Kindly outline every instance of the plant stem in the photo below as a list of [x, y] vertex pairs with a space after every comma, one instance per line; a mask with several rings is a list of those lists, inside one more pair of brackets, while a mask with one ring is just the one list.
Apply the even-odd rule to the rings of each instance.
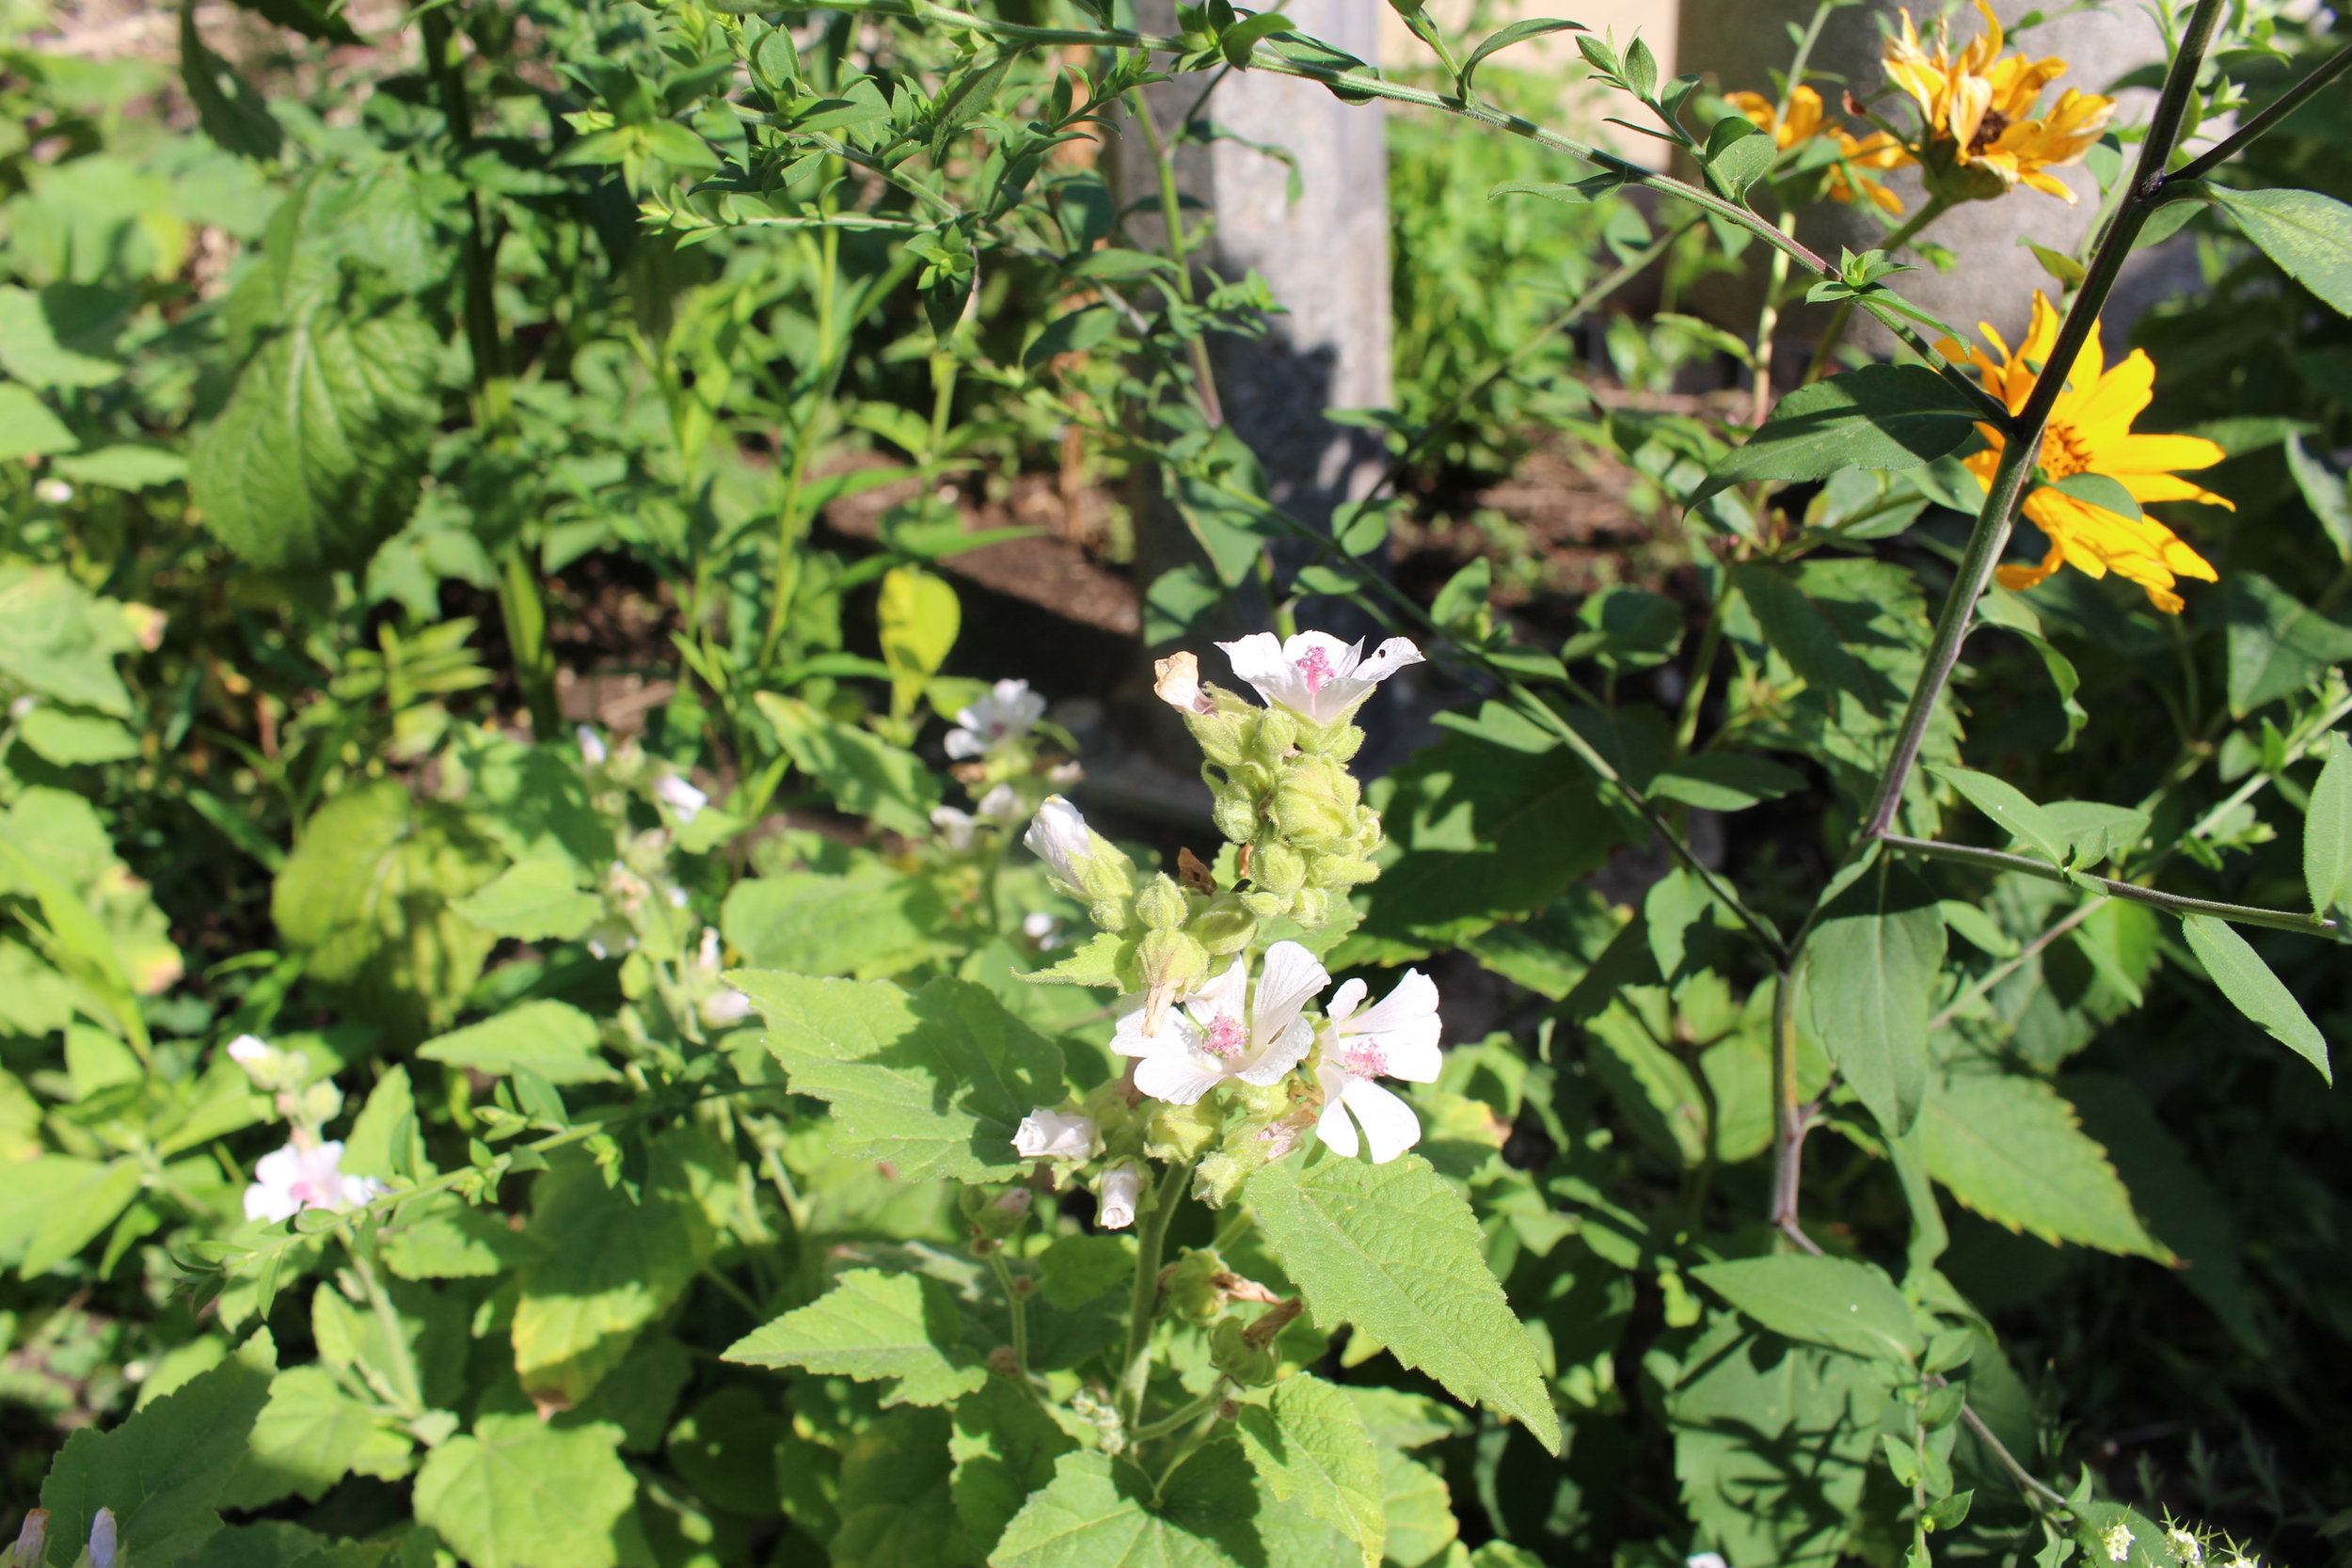
[[1004, 1259], [1002, 1243], [990, 1246], [988, 1259], [1007, 1300], [1010, 1329], [1011, 1348], [1018, 1381], [1034, 1400], [1040, 1397], [1029, 1371], [1028, 1337], [1025, 1293], [1016, 1288], [1016, 1281]]
[[1136, 1224], [1137, 1256], [1130, 1299], [1130, 1314], [1119, 1398], [1121, 1416], [1131, 1431], [1139, 1421], [1150, 1372], [1150, 1347], [1159, 1289], [1160, 1261], [1168, 1225], [1192, 1176], [1190, 1165], [1171, 1164], [1152, 1194], [1150, 1206]]
[[2332, 935], [2338, 930], [2337, 922], [2314, 915], [2201, 899], [2165, 892], [2117, 879], [2067, 872], [2044, 861], [1980, 847], [1886, 834], [1881, 837], [1889, 847], [1929, 857], [1966, 863], [1995, 871], [2012, 871], [2052, 881], [2089, 884], [2107, 895], [2144, 904], [2178, 915], [2205, 914], [2237, 923], [2313, 935]]
[[2352, 45], [2347, 45], [2316, 68], [2301, 81], [2236, 129], [2231, 135], [2177, 171], [2163, 177], [2162, 187], [2171, 187], [2202, 178], [2289, 116], [2352, 66]]
[[1206, 1414], [1213, 1412], [1225, 1391], [1226, 1382], [1221, 1376], [1209, 1392], [1165, 1417], [1135, 1430], [1129, 1434], [1131, 1442], [1138, 1444], [1164, 1436]]
[[[1840, 301], [1828, 323], [1804, 372], [1802, 383], [1808, 386], [1823, 377], [1849, 325], [1856, 301], [1851, 297]], [[1880, 247], [1891, 258], [1953, 205], [1943, 197], [1931, 197], [1913, 216], [1889, 234]]]
[[1791, 1010], [1795, 987], [1794, 964], [1785, 964], [1776, 975], [1772, 1023], [1774, 1133], [1772, 1224], [1803, 1250], [1816, 1254], [1820, 1250], [1802, 1229], [1799, 1199], [1802, 1167], [1802, 1148], [1808, 1122], [1798, 1093]]
[[[1786, 251], [1774, 249], [1770, 261], [1762, 302], [1759, 309], [1753, 351], [1752, 372], [1751, 425], [1761, 426], [1772, 409], [1772, 342], [1779, 324], [1781, 296], [1788, 284], [1790, 259]], [[1793, 236], [1797, 215], [1794, 208], [1784, 211], [1779, 227], [1783, 232]]]
[[[1179, 296], [1187, 307], [1194, 301], [1194, 292], [1187, 244], [1182, 217], [1181, 194], [1177, 184], [1172, 156], [1163, 142], [1143, 89], [1137, 87], [1124, 95], [1130, 111], [1141, 130], [1155, 170], [1168, 255], [1177, 269]], [[1204, 338], [1197, 332], [1190, 339], [1189, 347], [1202, 415], [1211, 428], [1220, 427], [1224, 420]]]

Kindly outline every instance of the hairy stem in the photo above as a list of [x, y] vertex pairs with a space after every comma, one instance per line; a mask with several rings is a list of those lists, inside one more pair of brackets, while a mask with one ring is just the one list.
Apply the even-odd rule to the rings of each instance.
[[1182, 1199], [1192, 1174], [1188, 1164], [1170, 1164], [1151, 1195], [1149, 1209], [1140, 1216], [1136, 1227], [1137, 1257], [1131, 1291], [1128, 1328], [1119, 1399], [1121, 1416], [1131, 1431], [1138, 1424], [1150, 1373], [1150, 1347], [1159, 1289], [1160, 1261], [1170, 1219]]
[[[1179, 297], [1188, 306], [1194, 300], [1194, 287], [1173, 159], [1159, 132], [1143, 89], [1137, 87], [1124, 95], [1131, 113], [1142, 133], [1155, 171], [1168, 257], [1177, 266]], [[1223, 424], [1222, 409], [1204, 338], [1197, 333], [1190, 340], [1189, 348], [1202, 416], [1213, 429]]]

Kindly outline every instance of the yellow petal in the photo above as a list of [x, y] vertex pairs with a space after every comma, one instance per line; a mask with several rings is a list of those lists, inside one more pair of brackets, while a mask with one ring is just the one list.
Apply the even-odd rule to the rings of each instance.
[[2136, 350], [2093, 382], [2078, 373], [2074, 384], [2090, 388], [2068, 401], [2067, 420], [2103, 453], [2110, 443], [2124, 438], [2131, 423], [2152, 400], [2155, 368], [2144, 350]]
[[2219, 445], [2205, 438], [2178, 435], [2127, 434], [2099, 446], [2098, 470], [2118, 475], [2154, 474], [2210, 467], [2222, 461], [2227, 454]]
[[1996, 568], [1996, 580], [2004, 587], [2015, 591], [2021, 591], [2037, 586], [2056, 573], [2063, 562], [2063, 551], [2054, 540], [2039, 565], [2005, 564]]

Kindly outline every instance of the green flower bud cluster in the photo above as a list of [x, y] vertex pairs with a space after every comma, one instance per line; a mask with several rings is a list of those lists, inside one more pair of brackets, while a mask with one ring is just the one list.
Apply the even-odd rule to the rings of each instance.
[[1204, 754], [1202, 775], [1213, 794], [1213, 819], [1223, 837], [1243, 847], [1247, 889], [1238, 895], [1241, 907], [1257, 919], [1290, 918], [1308, 929], [1327, 924], [1343, 907], [1346, 889], [1377, 877], [1372, 858], [1382, 841], [1378, 816], [1362, 803], [1360, 785], [1347, 767], [1364, 741], [1364, 732], [1344, 719], [1322, 723], [1284, 706], [1259, 706], [1232, 692], [1199, 680], [1197, 661], [1187, 653], [1161, 661], [1159, 691], [1182, 715]]

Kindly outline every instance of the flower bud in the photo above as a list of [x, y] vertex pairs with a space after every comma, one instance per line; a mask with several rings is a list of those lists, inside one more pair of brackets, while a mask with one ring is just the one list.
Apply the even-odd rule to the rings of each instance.
[[1016, 1186], [994, 1191], [977, 1187], [963, 1187], [959, 1197], [959, 1209], [978, 1239], [999, 1241], [1017, 1231], [1029, 1214], [1034, 1196], [1025, 1188]]
[[38, 1568], [42, 1561], [45, 1547], [49, 1511], [36, 1508], [26, 1514], [12, 1550], [12, 1560], [28, 1568]]
[[1301, 727], [1296, 718], [1286, 710], [1277, 708], [1259, 711], [1248, 743], [1249, 754], [1253, 759], [1269, 768], [1278, 768], [1297, 745]]
[[1306, 858], [1287, 844], [1277, 842], [1268, 845], [1252, 859], [1252, 880], [1257, 887], [1284, 895], [1295, 895], [1307, 884], [1309, 864]]
[[1216, 1137], [1222, 1112], [1206, 1100], [1184, 1106], [1154, 1101], [1144, 1132], [1144, 1153], [1152, 1158], [1173, 1164], [1190, 1164]]
[[1211, 1334], [1210, 1359], [1214, 1367], [1241, 1387], [1263, 1386], [1274, 1382], [1279, 1361], [1270, 1346], [1252, 1343], [1240, 1319], [1229, 1317], [1218, 1322]]
[[1144, 1034], [1156, 1037], [1168, 1006], [1202, 977], [1208, 969], [1209, 955], [1201, 942], [1180, 930], [1154, 929], [1146, 932], [1136, 946], [1136, 965], [1147, 997]]
[[1204, 1326], [1223, 1315], [1226, 1304], [1224, 1293], [1215, 1281], [1226, 1270], [1223, 1260], [1212, 1250], [1187, 1248], [1169, 1273], [1162, 1296], [1176, 1316]]
[[594, 729], [584, 724], [576, 727], [576, 738], [584, 765], [592, 768], [603, 767], [609, 759], [610, 754], [606, 744]]
[[1184, 894], [1172, 879], [1163, 873], [1156, 876], [1136, 895], [1134, 904], [1135, 916], [1147, 927], [1154, 931], [1178, 929], [1184, 926], [1189, 911]]
[[1040, 1107], [1023, 1119], [1011, 1140], [1017, 1154], [1025, 1159], [1081, 1160], [1091, 1157], [1098, 1144], [1098, 1127], [1092, 1117]]
[[1251, 914], [1261, 920], [1270, 920], [1281, 918], [1290, 912], [1295, 901], [1295, 895], [1278, 894], [1263, 890], [1256, 890], [1241, 895], [1244, 906]]
[[1343, 763], [1353, 759], [1364, 742], [1366, 733], [1351, 723], [1343, 722], [1324, 725], [1301, 724], [1296, 745], [1302, 753]]
[[[1055, 879], [1066, 889], [1096, 908], [1096, 922], [1114, 931], [1124, 927], [1123, 905], [1134, 892], [1134, 867], [1126, 855], [1087, 826], [1082, 815], [1065, 799], [1056, 794], [1044, 800], [1022, 842], [1046, 864]], [[1104, 906], [1122, 906], [1121, 916], [1112, 923], [1104, 922]]]
[[1132, 1162], [1122, 1162], [1104, 1173], [1097, 1187], [1098, 1204], [1097, 1224], [1105, 1230], [1125, 1228], [1134, 1223], [1140, 1196], [1141, 1176], [1139, 1167]]
[[97, 1511], [92, 1522], [87, 1542], [87, 1556], [90, 1568], [118, 1568], [118, 1528], [116, 1517], [111, 1509], [103, 1507]]
[[1256, 836], [1260, 824], [1257, 806], [1246, 794], [1235, 792], [1219, 792], [1213, 804], [1213, 822], [1224, 838], [1233, 843], [1247, 843]]
[[1230, 891], [1216, 895], [1193, 914], [1187, 928], [1213, 957], [1225, 957], [1245, 950], [1256, 934], [1258, 919], [1247, 907], [1241, 895]]
[[1354, 834], [1360, 790], [1355, 779], [1343, 768], [1325, 759], [1308, 758], [1295, 765], [1276, 790], [1271, 813], [1280, 836], [1308, 847], [1342, 845]]
[[1311, 929], [1328, 923], [1332, 917], [1335, 901], [1329, 889], [1311, 887], [1300, 891], [1294, 903], [1292, 914], [1301, 927]]

